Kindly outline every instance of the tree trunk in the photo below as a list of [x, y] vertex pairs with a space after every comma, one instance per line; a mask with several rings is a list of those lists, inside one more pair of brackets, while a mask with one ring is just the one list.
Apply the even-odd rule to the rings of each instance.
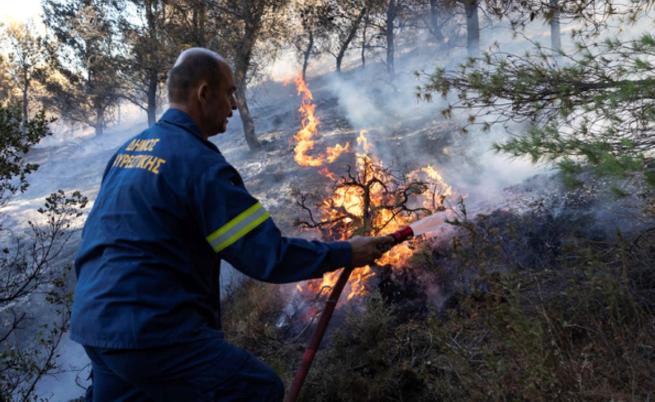
[[157, 103], [157, 97], [158, 81], [157, 72], [151, 70], [147, 73], [149, 74], [148, 80], [147, 99], [147, 110], [148, 126], [152, 126], [156, 121]]
[[21, 133], [25, 133], [27, 126], [29, 110], [29, 80], [26, 72], [23, 80], [22, 99], [22, 107], [21, 122], [20, 127]]
[[386, 61], [387, 71], [390, 77], [393, 79], [395, 72], [395, 37], [394, 26], [397, 13], [397, 6], [398, 8], [397, 0], [390, 0], [389, 3], [386, 14], [386, 30], [385, 34], [386, 38]]
[[551, 45], [552, 49], [559, 52], [561, 49], [561, 44], [560, 21], [560, 17], [559, 0], [550, 0], [550, 6], [552, 10], [552, 16], [550, 21], [551, 37]]
[[105, 111], [103, 108], [97, 107], [96, 110], [96, 116], [94, 128], [95, 128], [95, 136], [99, 136], [103, 135], [105, 126]]
[[[152, 59], [153, 55], [148, 58], [150, 64], [147, 73], [147, 112], [148, 126], [153, 125], [156, 121], [157, 102], [158, 78], [158, 74]], [[153, 7], [153, 0], [146, 0], [145, 5], [146, 16], [149, 38], [152, 45], [156, 47], [156, 41], [158, 40], [157, 29]]]
[[246, 141], [250, 150], [253, 151], [261, 149], [261, 145], [257, 139], [255, 131], [255, 124], [247, 104], [246, 95], [247, 85], [242, 81], [237, 84], [236, 97], [238, 108]]
[[194, 38], [195, 46], [200, 47], [206, 47], [207, 44], [205, 32], [206, 8], [205, 0], [197, 0], [192, 12], [192, 22], [194, 30], [193, 34]]
[[310, 28], [309, 33], [309, 41], [307, 46], [303, 54], [302, 78], [302, 79], [306, 81], [306, 72], [308, 65], [309, 59], [313, 50], [314, 42], [314, 37], [313, 32]]
[[341, 74], [341, 67], [343, 58], [345, 54], [345, 49], [342, 53], [341, 49], [336, 58], [336, 69], [337, 73]]
[[430, 0], [430, 31], [433, 36], [438, 43], [444, 42], [444, 37], [441, 31], [439, 21], [439, 15], [438, 0]]
[[343, 59], [347, 50], [357, 31], [362, 19], [365, 14], [367, 9], [363, 8], [358, 16], [351, 26], [347, 36], [343, 43], [342, 42], [338, 54], [336, 58], [336, 64], [337, 72], [341, 74], [341, 67]]
[[478, 10], [479, 0], [465, 0], [465, 6], [467, 29], [467, 45], [468, 55], [471, 57], [477, 57], [480, 51], [479, 47], [480, 37], [479, 25]]
[[246, 141], [250, 150], [257, 150], [261, 149], [261, 145], [257, 139], [255, 131], [255, 125], [247, 103], [247, 75], [250, 64], [251, 56], [255, 41], [253, 29], [246, 26], [245, 30], [245, 34], [237, 53], [235, 60], [235, 68], [236, 94], [237, 105], [239, 112]]
[[367, 43], [367, 33], [368, 27], [370, 24], [370, 17], [368, 11], [364, 19], [364, 24], [362, 34], [361, 60], [362, 64], [362, 68], [366, 68], [366, 52], [368, 44]]

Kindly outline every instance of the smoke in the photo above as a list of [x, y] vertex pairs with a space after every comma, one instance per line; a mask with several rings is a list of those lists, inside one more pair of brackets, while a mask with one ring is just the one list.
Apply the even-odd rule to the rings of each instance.
[[[368, 64], [365, 69], [357, 68], [342, 75], [332, 74], [325, 79], [326, 85], [317, 93], [336, 98], [341, 112], [354, 130], [369, 129], [369, 138], [375, 145], [376, 152], [386, 165], [400, 171], [428, 164], [435, 166], [442, 172], [446, 181], [461, 195], [466, 195], [468, 202], [479, 205], [497, 203], [502, 200], [504, 188], [514, 185], [536, 174], [550, 172], [552, 168], [545, 164], [538, 165], [525, 158], [514, 158], [492, 150], [492, 144], [506, 140], [510, 136], [501, 126], [494, 126], [490, 132], [484, 133], [475, 126], [469, 127], [469, 132], [464, 135], [460, 130], [467, 118], [467, 110], [456, 112], [453, 120], [447, 120], [441, 116], [441, 112], [452, 99], [442, 99], [438, 94], [431, 103], [417, 99], [417, 87], [425, 82], [426, 74], [441, 66], [452, 69], [467, 58], [464, 48], [441, 51], [427, 48], [421, 51], [411, 52], [401, 48], [396, 58], [396, 72], [393, 79], [389, 78], [385, 65], [381, 62]], [[508, 28], [495, 27], [494, 37], [504, 41], [506, 46], [514, 48], [527, 45], [519, 45]], [[515, 127], [516, 132], [521, 132], [522, 127]]]
[[369, 90], [361, 81], [349, 80], [342, 79], [338, 76], [333, 76], [330, 80], [330, 89], [338, 99], [339, 105], [345, 116], [355, 130], [364, 129], [369, 129], [387, 121], [388, 116], [384, 112], [385, 104], [380, 102], [385, 100], [374, 99], [376, 89]]
[[294, 51], [288, 49], [280, 53], [280, 55], [272, 64], [269, 68], [269, 71], [263, 72], [266, 74], [274, 81], [283, 82], [290, 82], [298, 73], [298, 64], [296, 55]]
[[[90, 210], [98, 190], [103, 171], [112, 154], [123, 143], [146, 127], [145, 115], [138, 108], [122, 105], [121, 122], [107, 129], [103, 136], [95, 136], [93, 129], [79, 125], [73, 125], [60, 121], [55, 122], [51, 127], [52, 135], [45, 138], [28, 153], [26, 162], [38, 164], [40, 168], [29, 176], [29, 186], [27, 190], [12, 197], [9, 203], [0, 208], [0, 213], [5, 227], [13, 227], [22, 231], [26, 230], [28, 221], [39, 222], [39, 215], [36, 210], [42, 206], [46, 197], [59, 189], [69, 192], [78, 190], [91, 199], [86, 211]], [[83, 223], [83, 218], [75, 222], [78, 227]]]

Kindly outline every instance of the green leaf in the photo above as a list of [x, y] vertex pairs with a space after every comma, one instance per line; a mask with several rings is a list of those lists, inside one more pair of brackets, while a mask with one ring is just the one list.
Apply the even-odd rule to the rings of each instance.
[[624, 198], [630, 195], [629, 193], [620, 188], [616, 186], [612, 186], [611, 189], [612, 193], [616, 196], [620, 198]]
[[655, 187], [655, 171], [646, 171], [644, 174], [646, 182], [652, 187]]

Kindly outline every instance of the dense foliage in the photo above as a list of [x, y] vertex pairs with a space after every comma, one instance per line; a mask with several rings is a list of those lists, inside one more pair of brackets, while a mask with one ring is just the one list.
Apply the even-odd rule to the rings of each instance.
[[23, 191], [28, 187], [27, 176], [39, 167], [35, 164], [29, 163], [23, 158], [29, 149], [50, 133], [48, 126], [49, 121], [45, 117], [44, 112], [41, 112], [28, 122], [25, 130], [21, 130], [21, 121], [22, 117], [20, 108], [16, 106], [0, 107], [0, 205], [6, 202], [8, 197], [19, 191]]

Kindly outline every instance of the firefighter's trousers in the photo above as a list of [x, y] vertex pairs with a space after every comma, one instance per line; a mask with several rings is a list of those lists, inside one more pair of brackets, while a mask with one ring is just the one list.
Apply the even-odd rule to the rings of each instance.
[[228, 343], [220, 336], [186, 343], [148, 349], [106, 349], [86, 346], [85, 349], [92, 362], [93, 378], [92, 386], [87, 395], [87, 401], [100, 402], [136, 401], [177, 402], [181, 401], [262, 402], [282, 402], [284, 394], [284, 387], [282, 382], [272, 369], [247, 352]]

